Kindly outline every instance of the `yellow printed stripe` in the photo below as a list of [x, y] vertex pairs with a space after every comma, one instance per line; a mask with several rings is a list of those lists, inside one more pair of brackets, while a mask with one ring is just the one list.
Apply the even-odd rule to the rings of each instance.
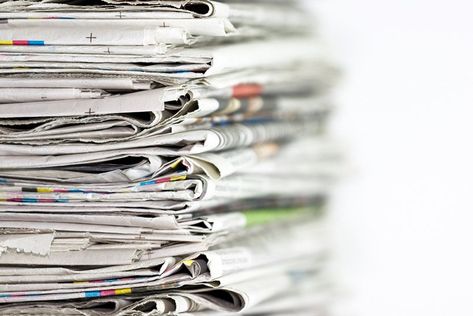
[[13, 41], [11, 40], [0, 40], [0, 45], [13, 45]]
[[173, 176], [169, 179], [171, 179], [171, 181], [186, 180], [187, 176], [186, 175], [183, 175], [179, 176]]
[[125, 289], [119, 289], [115, 290], [115, 295], [121, 295], [130, 294], [132, 293], [132, 289], [131, 288], [127, 288]]
[[174, 163], [169, 166], [173, 169], [177, 168], [177, 166], [181, 163], [181, 159], [178, 159], [178, 160], [174, 162]]
[[50, 188], [38, 187], [37, 190], [38, 193], [53, 193], [54, 191], [54, 190]]
[[185, 260], [181, 262], [183, 263], [183, 264], [187, 266], [191, 266], [194, 262], [194, 260]]

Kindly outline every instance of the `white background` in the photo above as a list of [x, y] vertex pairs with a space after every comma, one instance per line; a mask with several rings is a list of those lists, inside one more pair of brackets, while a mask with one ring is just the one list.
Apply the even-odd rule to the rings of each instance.
[[336, 134], [348, 142], [351, 159], [356, 169], [338, 191], [332, 207], [331, 220], [337, 259], [333, 270], [343, 290], [337, 306], [341, 315], [378, 316], [469, 316], [473, 315], [473, 169], [473, 1], [360, 0], [356, 1], [326, 0], [310, 2], [317, 12], [324, 35], [329, 40], [345, 71], [345, 78], [339, 90], [339, 109], [333, 126]]

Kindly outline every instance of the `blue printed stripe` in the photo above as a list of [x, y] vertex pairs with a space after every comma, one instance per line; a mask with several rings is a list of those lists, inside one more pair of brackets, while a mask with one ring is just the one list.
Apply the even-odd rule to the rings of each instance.
[[84, 293], [86, 298], [92, 298], [99, 297], [101, 296], [100, 291], [89, 291]]

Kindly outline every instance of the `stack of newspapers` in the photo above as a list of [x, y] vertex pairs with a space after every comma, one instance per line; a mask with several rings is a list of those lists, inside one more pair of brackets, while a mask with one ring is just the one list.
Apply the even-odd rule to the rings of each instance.
[[333, 107], [329, 96], [338, 76], [312, 29], [311, 17], [293, 1], [125, 0], [0, 0], [0, 315], [225, 315], [235, 313], [254, 315], [312, 315], [325, 312], [328, 282], [323, 274], [328, 249], [321, 215], [330, 190], [339, 175], [341, 161], [338, 147], [326, 134], [326, 122]]

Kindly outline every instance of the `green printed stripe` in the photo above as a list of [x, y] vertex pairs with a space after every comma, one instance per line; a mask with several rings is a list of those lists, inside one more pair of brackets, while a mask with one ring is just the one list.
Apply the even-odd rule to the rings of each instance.
[[315, 214], [320, 213], [320, 209], [313, 207], [311, 208], [292, 208], [270, 209], [261, 209], [245, 211], [244, 214], [246, 217], [248, 227], [267, 224], [275, 221], [284, 220], [291, 218], [299, 217], [304, 214]]

